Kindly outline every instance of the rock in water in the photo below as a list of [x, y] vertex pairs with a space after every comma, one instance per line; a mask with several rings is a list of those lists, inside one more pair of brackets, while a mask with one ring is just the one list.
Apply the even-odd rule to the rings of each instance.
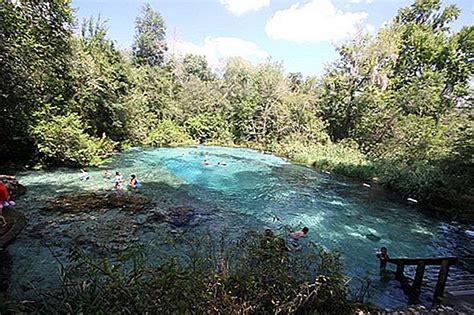
[[114, 209], [119, 208], [134, 213], [138, 212], [151, 207], [152, 205], [150, 198], [133, 193], [127, 193], [117, 192], [100, 193], [83, 193], [72, 195], [63, 195], [49, 202], [49, 205], [42, 209], [44, 211], [55, 211], [65, 213], [79, 213], [102, 209]]
[[8, 209], [4, 209], [4, 216], [7, 222], [7, 225], [3, 227], [0, 227], [0, 248], [6, 248], [16, 237], [23, 229], [26, 224], [25, 216], [19, 212], [10, 208], [6, 208]]
[[166, 221], [177, 227], [181, 227], [189, 225], [191, 221], [194, 217], [195, 213], [194, 209], [187, 207], [176, 207], [174, 208], [170, 208], [169, 212], [167, 213], [167, 217], [168, 217]]
[[371, 240], [372, 241], [377, 242], [381, 240], [381, 238], [380, 237], [375, 235], [371, 233], [369, 234], [367, 234], [365, 235], [367, 239]]
[[149, 216], [146, 221], [156, 223], [162, 222], [166, 222], [176, 227], [186, 227], [191, 225], [195, 225], [201, 217], [197, 209], [190, 207], [186, 207], [170, 207], [165, 213], [159, 212], [155, 212]]

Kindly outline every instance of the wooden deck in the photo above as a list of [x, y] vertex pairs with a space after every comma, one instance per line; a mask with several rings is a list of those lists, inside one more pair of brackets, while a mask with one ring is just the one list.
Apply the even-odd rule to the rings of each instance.
[[[396, 265], [397, 267], [395, 274], [395, 278], [401, 282], [402, 286], [411, 294], [418, 295], [422, 287], [433, 291], [433, 298], [435, 302], [440, 301], [456, 305], [460, 305], [464, 307], [472, 307], [474, 310], [474, 275], [466, 273], [461, 275], [456, 279], [449, 279], [448, 276], [450, 266], [463, 262], [474, 260], [474, 257], [466, 257], [462, 258], [454, 257], [433, 257], [403, 258], [391, 258], [387, 260], [387, 263]], [[423, 281], [424, 269], [429, 266], [441, 266], [439, 272], [437, 282]], [[417, 266], [414, 280], [405, 276], [404, 271], [405, 266], [411, 266]]]

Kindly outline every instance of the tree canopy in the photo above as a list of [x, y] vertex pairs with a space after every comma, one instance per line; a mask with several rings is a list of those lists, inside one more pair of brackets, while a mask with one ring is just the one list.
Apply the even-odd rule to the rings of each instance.
[[336, 48], [340, 57], [329, 66], [321, 77], [305, 77], [299, 73], [286, 74], [281, 63], [269, 61], [256, 65], [239, 58], [230, 58], [221, 76], [213, 72], [204, 56], [192, 55], [178, 57], [167, 53], [165, 20], [151, 5], [146, 4], [136, 22], [136, 34], [131, 54], [118, 48], [108, 37], [105, 23], [91, 19], [82, 22], [80, 34], [74, 34], [72, 9], [68, 1], [8, 1], [0, 7], [0, 113], [2, 121], [0, 152], [3, 161], [25, 157], [47, 164], [95, 164], [110, 151], [132, 144], [157, 146], [196, 143], [216, 143], [226, 145], [243, 145], [286, 155], [294, 160], [359, 178], [376, 180], [404, 194], [445, 208], [459, 207], [473, 196], [472, 82], [474, 67], [474, 26], [466, 26], [455, 32], [450, 27], [459, 15], [459, 9], [453, 5], [443, 7], [440, 0], [417, 0], [410, 6], [401, 9], [391, 22], [372, 35], [362, 32]]

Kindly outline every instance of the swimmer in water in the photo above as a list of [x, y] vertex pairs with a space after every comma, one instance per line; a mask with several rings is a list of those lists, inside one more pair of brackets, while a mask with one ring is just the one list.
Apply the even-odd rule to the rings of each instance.
[[290, 237], [290, 243], [297, 249], [301, 248], [300, 247], [299, 240], [304, 237], [306, 236], [309, 231], [310, 230], [306, 227], [305, 226], [302, 230], [294, 232], [289, 235]]
[[79, 176], [79, 177], [81, 181], [85, 181], [89, 180], [90, 176], [88, 172], [86, 170], [82, 169], [81, 168], [81, 172]]
[[205, 166], [209, 166], [210, 164], [208, 160], [206, 158], [203, 162], [204, 167]]
[[290, 236], [293, 240], [297, 241], [301, 238], [306, 236], [309, 231], [309, 228], [305, 227], [302, 230], [291, 233]]
[[107, 169], [104, 171], [103, 177], [106, 179], [110, 179], [111, 177], [110, 171]]

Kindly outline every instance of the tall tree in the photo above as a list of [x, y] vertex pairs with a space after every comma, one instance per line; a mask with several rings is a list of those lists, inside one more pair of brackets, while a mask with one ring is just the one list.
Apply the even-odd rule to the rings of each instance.
[[398, 27], [401, 35], [400, 52], [395, 66], [393, 79], [395, 88], [399, 91], [397, 100], [406, 114], [414, 114], [420, 116], [430, 116], [438, 119], [445, 113], [457, 105], [458, 97], [466, 95], [469, 81], [474, 69], [472, 61], [472, 42], [474, 38], [474, 27], [467, 27], [458, 34], [452, 35], [448, 24], [458, 18], [460, 11], [455, 5], [450, 5], [441, 10], [441, 0], [416, 0], [414, 4], [401, 10], [395, 19], [395, 23]]
[[153, 8], [150, 4], [145, 4], [142, 9], [142, 16], [137, 17], [135, 25], [136, 33], [133, 48], [134, 58], [137, 63], [141, 65], [161, 66], [164, 62], [164, 56], [167, 49], [166, 40], [165, 42], [166, 30], [165, 23], [163, 17], [157, 12]]
[[68, 60], [70, 55], [70, 46], [72, 11], [69, 0], [31, 1], [19, 1], [3, 0], [0, 5], [0, 119], [2, 123], [0, 130], [0, 158], [12, 158], [17, 155], [25, 156], [25, 152], [15, 152], [20, 149], [33, 147], [30, 141], [29, 126], [35, 123], [33, 113], [48, 103], [63, 105], [62, 101], [67, 93]]
[[122, 55], [115, 47], [114, 43], [107, 38], [107, 30], [105, 24], [98, 20], [89, 19], [83, 22], [81, 35], [72, 39], [73, 55], [71, 62], [72, 66], [69, 74], [73, 80], [71, 85], [74, 92], [71, 104], [71, 109], [79, 114], [89, 127], [88, 132], [92, 135], [102, 136], [103, 133], [115, 140], [124, 140], [125, 124], [123, 110], [121, 104], [122, 98], [127, 94], [131, 84], [129, 76], [129, 67]]

